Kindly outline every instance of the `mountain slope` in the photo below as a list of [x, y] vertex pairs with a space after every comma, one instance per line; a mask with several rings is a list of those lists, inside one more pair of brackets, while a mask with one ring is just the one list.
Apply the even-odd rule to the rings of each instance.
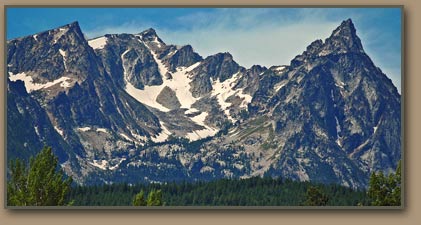
[[[50, 145], [59, 153], [62, 167], [80, 183], [123, 182], [164, 182], [174, 180], [206, 180], [263, 175], [280, 176], [303, 181], [308, 180], [326, 183], [336, 183], [355, 188], [365, 187], [370, 173], [374, 171], [392, 172], [401, 157], [401, 125], [400, 96], [390, 79], [377, 68], [365, 52], [351, 20], [346, 20], [324, 41], [318, 40], [311, 43], [303, 53], [295, 57], [289, 65], [266, 68], [257, 65], [247, 69], [237, 64], [230, 53], [220, 53], [203, 58], [189, 45], [184, 46], [166, 45], [152, 28], [137, 34], [110, 34], [87, 41], [76, 23], [34, 35], [8, 41], [8, 150], [10, 158], [32, 156], [43, 143]], [[23, 121], [32, 125], [24, 136], [19, 136], [23, 128], [19, 124]], [[38, 132], [41, 123], [43, 132]]]

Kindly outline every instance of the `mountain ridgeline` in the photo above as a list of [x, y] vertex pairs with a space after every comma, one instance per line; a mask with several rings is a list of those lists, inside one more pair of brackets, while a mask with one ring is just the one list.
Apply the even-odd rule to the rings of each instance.
[[122, 182], [135, 183], [210, 180], [226, 178], [244, 178], [267, 175], [300, 181], [310, 181], [322, 183], [334, 183], [353, 188], [367, 188], [370, 173], [380, 171], [387, 173], [392, 172], [401, 158], [401, 97], [391, 81], [371, 60], [364, 50], [351, 19], [341, 22], [328, 39], [313, 41], [302, 54], [295, 57], [289, 65], [266, 67], [256, 65], [248, 69], [235, 62], [231, 53], [220, 53], [203, 58], [190, 45], [182, 46], [165, 44], [152, 28], [137, 34], [110, 34], [90, 40], [86, 39], [77, 22], [33, 35], [7, 41], [7, 160], [18, 158], [26, 160], [45, 145], [52, 146], [65, 172], [81, 185]]

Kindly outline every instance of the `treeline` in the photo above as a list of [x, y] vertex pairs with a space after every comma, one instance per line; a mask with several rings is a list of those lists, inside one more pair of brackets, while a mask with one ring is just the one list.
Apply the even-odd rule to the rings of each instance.
[[266, 177], [263, 178], [257, 177], [247, 179], [231, 180], [225, 179], [208, 182], [187, 183], [145, 184], [130, 185], [126, 184], [118, 184], [94, 186], [77, 186], [72, 188], [68, 197], [72, 201], [74, 206], [131, 206], [135, 196], [139, 193], [147, 194], [156, 190], [160, 190], [162, 196], [160, 200], [164, 206], [293, 206], [316, 205], [339, 206], [346, 206], [369, 205], [370, 202], [365, 191], [358, 191], [335, 184], [328, 185], [309, 183], [311, 182], [298, 182], [286, 179]]
[[186, 182], [139, 184], [134, 185], [122, 183], [108, 185], [86, 186], [78, 186], [72, 182], [72, 178], [65, 176], [63, 170], [58, 167], [58, 160], [49, 147], [44, 147], [39, 154], [30, 159], [29, 165], [20, 160], [11, 161], [9, 165], [7, 188], [7, 206], [60, 206], [64, 205], [81, 206], [225, 206], [370, 206], [401, 206], [401, 163], [399, 162], [395, 172], [385, 175], [381, 172], [371, 174], [368, 190], [355, 190], [335, 184], [317, 184], [309, 182], [301, 182], [267, 176], [263, 177], [255, 177], [247, 179], [223, 179], [211, 181], [199, 181], [194, 183]]

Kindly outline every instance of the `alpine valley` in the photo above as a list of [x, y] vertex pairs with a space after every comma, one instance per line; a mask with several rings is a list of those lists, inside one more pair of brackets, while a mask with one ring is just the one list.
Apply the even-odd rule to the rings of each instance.
[[137, 34], [110, 34], [90, 40], [86, 39], [77, 22], [33, 35], [7, 41], [7, 161], [17, 158], [27, 160], [40, 151], [44, 145], [52, 146], [65, 172], [81, 185], [122, 182], [131, 183], [210, 180], [225, 178], [245, 178], [264, 175], [324, 183], [334, 183], [356, 189], [367, 187], [370, 174], [375, 171], [382, 171], [387, 174], [394, 171], [401, 157], [401, 96], [391, 80], [376, 66], [365, 52], [352, 21], [348, 19], [340, 24], [327, 39], [313, 41], [303, 53], [291, 60], [290, 65], [274, 66], [268, 68], [256, 65], [246, 69], [235, 62], [231, 53], [220, 53], [203, 58], [189, 45], [181, 46], [165, 44], [152, 28]]

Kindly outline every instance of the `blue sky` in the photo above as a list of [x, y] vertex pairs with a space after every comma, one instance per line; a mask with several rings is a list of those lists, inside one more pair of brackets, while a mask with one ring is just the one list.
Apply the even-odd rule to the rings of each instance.
[[336, 27], [344, 20], [351, 18], [356, 26], [357, 34], [362, 40], [364, 49], [378, 67], [391, 78], [400, 92], [401, 78], [401, 8], [6, 8], [7, 24], [7, 40], [28, 35], [78, 21], [82, 30], [89, 39], [109, 33], [138, 33], [150, 27], [154, 28], [165, 43], [178, 45], [191, 44], [195, 50], [204, 57], [220, 52], [230, 52], [240, 65], [247, 67], [257, 64], [267, 66], [288, 64], [296, 55], [301, 54], [312, 41], [327, 38]]

